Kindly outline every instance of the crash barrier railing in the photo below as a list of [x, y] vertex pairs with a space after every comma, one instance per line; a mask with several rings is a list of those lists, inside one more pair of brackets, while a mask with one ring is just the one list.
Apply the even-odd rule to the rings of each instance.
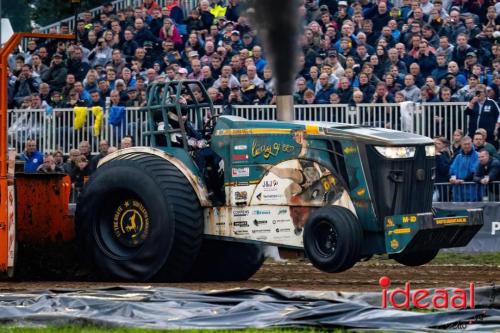
[[78, 147], [79, 141], [88, 140], [91, 144], [92, 153], [98, 153], [98, 142], [103, 139], [107, 140], [111, 146], [118, 146], [122, 137], [126, 135], [132, 136], [138, 145], [149, 145], [148, 138], [142, 135], [146, 128], [146, 113], [137, 108], [125, 108], [123, 120], [120, 125], [114, 126], [109, 124], [108, 110], [104, 115], [102, 124], [98, 133], [94, 133], [94, 127], [95, 121], [92, 112], [88, 110], [85, 121], [81, 129], [74, 129], [73, 125], [74, 119], [74, 109], [53, 109], [51, 113], [47, 113], [45, 109], [33, 110], [8, 110], [8, 143], [11, 148], [15, 148], [18, 153], [23, 151], [26, 139], [30, 138], [36, 139], [39, 150], [43, 152], [54, 152], [58, 150], [67, 155], [70, 149]]
[[[58, 149], [67, 154], [69, 149], [77, 147], [79, 142], [84, 139], [91, 140], [93, 152], [97, 152], [99, 138], [109, 140], [111, 145], [118, 145], [120, 139], [125, 135], [132, 135], [138, 145], [148, 145], [148, 138], [142, 136], [147, 124], [146, 119], [146, 113], [135, 107], [126, 108], [124, 120], [120, 126], [110, 125], [108, 121], [108, 110], [105, 110], [102, 129], [98, 135], [94, 136], [92, 125], [94, 124], [92, 112], [88, 110], [86, 122], [82, 129], [73, 130], [73, 109], [55, 109], [49, 113], [42, 109], [38, 110], [31, 110], [21, 109], [9, 110], [9, 128], [8, 132], [9, 144], [20, 153], [23, 149], [26, 138], [34, 138], [38, 139], [39, 148], [43, 151], [53, 151]], [[467, 124], [467, 118], [464, 113], [465, 103], [430, 103], [426, 104], [402, 103], [400, 104], [360, 104], [356, 106], [342, 105], [294, 105], [295, 119], [309, 121], [338, 122], [360, 125], [366, 125], [396, 129], [432, 137], [442, 135], [451, 138], [453, 131], [458, 128], [465, 129]], [[216, 107], [218, 113], [230, 114], [253, 120], [275, 120], [276, 109], [274, 105], [241, 105], [230, 107]], [[190, 114], [191, 121], [195, 120], [194, 114]]]
[[[424, 135], [429, 137], [444, 136], [451, 139], [454, 129], [466, 129], [467, 119], [464, 112], [466, 104], [461, 102], [441, 103], [420, 103], [404, 102], [406, 103], [368, 104], [348, 105], [344, 104], [306, 105], [295, 105], [295, 119], [300, 120], [335, 122], [389, 128]], [[275, 120], [275, 105], [240, 105], [232, 107], [232, 114], [251, 119]]]
[[433, 202], [476, 202], [480, 201], [493, 202], [500, 202], [500, 180], [486, 184], [471, 182], [465, 182], [462, 184], [440, 183], [434, 184]]
[[[38, 31], [44, 33], [49, 33], [51, 29], [55, 29], [59, 32], [61, 23], [68, 23], [70, 31], [74, 31], [75, 25], [75, 20], [74, 16], [62, 20], [46, 26], [39, 28]], [[125, 9], [129, 7], [135, 8], [144, 2], [143, 0], [118, 0], [112, 2], [114, 7], [117, 11]], [[179, 0], [179, 6], [184, 9], [185, 13], [187, 13], [193, 8], [197, 6], [199, 1], [197, 0]], [[88, 10], [92, 13], [93, 17], [100, 14], [102, 10], [102, 6], [101, 6]], [[162, 7], [166, 6], [166, 0], [156, 0]]]

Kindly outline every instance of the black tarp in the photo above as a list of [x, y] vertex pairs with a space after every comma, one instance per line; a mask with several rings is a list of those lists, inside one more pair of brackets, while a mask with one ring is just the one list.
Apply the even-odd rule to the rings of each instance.
[[453, 310], [430, 312], [405, 311], [380, 308], [380, 293], [339, 293], [331, 291], [292, 291], [281, 289], [265, 288], [261, 290], [251, 289], [240, 289], [221, 291], [205, 292], [174, 288], [131, 287], [79, 290], [75, 289], [31, 291], [0, 293], [0, 321], [5, 324], [14, 325], [57, 325], [88, 324], [100, 326], [121, 326], [166, 329], [192, 328], [199, 329], [226, 329], [280, 327], [308, 327], [325, 328], [340, 327], [364, 329], [376, 329], [419, 332], [440, 329], [454, 329], [489, 332], [500, 331], [500, 291], [492, 286], [476, 288], [476, 308], [467, 310]]

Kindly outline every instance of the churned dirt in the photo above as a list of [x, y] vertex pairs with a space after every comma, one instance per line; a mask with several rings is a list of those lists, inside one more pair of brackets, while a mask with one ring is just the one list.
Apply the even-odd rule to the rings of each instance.
[[[382, 276], [388, 276], [392, 282], [391, 287], [402, 287], [406, 281], [410, 281], [412, 286], [430, 288], [454, 287], [459, 288], [468, 287], [469, 282], [474, 281], [476, 286], [489, 285], [493, 282], [500, 282], [500, 264], [481, 265], [459, 264], [430, 264], [419, 267], [406, 267], [387, 259], [378, 259], [360, 263], [346, 272], [334, 274], [324, 273], [316, 269], [306, 261], [299, 259], [289, 259], [283, 262], [276, 262], [268, 260], [262, 267], [249, 281], [241, 282], [197, 283], [153, 283], [139, 284], [143, 286], [153, 286], [176, 287], [198, 290], [216, 290], [234, 288], [260, 288], [267, 287], [284, 288], [294, 290], [362, 291], [381, 291], [377, 280]], [[6, 281], [0, 283], [0, 290], [7, 291], [34, 289], [74, 288], [95, 288], [122, 285], [140, 285], [117, 282], [89, 282], [81, 281], [77, 282], [61, 281], [50, 282]]]

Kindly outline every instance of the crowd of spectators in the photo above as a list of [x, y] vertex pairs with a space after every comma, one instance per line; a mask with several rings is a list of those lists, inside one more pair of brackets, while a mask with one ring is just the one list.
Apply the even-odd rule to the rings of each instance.
[[[144, 102], [144, 91], [147, 84], [156, 80], [197, 79], [202, 81], [216, 104], [268, 104], [273, 102], [275, 81], [262, 44], [237, 0], [201, 0], [198, 7], [185, 14], [176, 1], [168, 0], [166, 7], [161, 8], [155, 0], [145, 0], [141, 6], [117, 11], [110, 2], [103, 5], [102, 11], [96, 18], [89, 12], [82, 13], [76, 27], [77, 43], [36, 40], [29, 40], [25, 51], [12, 54], [9, 60], [9, 100], [11, 107], [25, 107], [33, 103], [32, 96], [39, 95], [44, 102], [53, 107], [102, 104], [113, 90], [120, 92], [120, 102], [126, 105], [139, 105]], [[321, 0], [302, 0], [300, 11], [303, 21], [303, 32], [300, 37], [301, 51], [295, 89], [295, 102], [309, 104], [356, 103], [353, 94], [357, 91], [363, 103], [401, 101], [430, 102], [469, 101], [482, 86], [490, 99], [498, 100], [500, 93], [500, 30], [500, 6], [486, 0], [399, 0], [400, 8], [386, 0], [327, 1]], [[68, 25], [61, 24], [60, 32], [69, 33]], [[92, 92], [100, 94], [92, 99]]]
[[[493, 0], [399, 0], [395, 3], [389, 0], [357, 0], [353, 1], [315, 0], [301, 0], [299, 11], [303, 28], [299, 38], [300, 51], [294, 91], [295, 104], [337, 104], [421, 102], [468, 102], [466, 113], [470, 120], [468, 128], [461, 129], [473, 140], [477, 130], [486, 129], [485, 141], [493, 146], [489, 153], [492, 160], [498, 147], [500, 80], [500, 4]], [[12, 54], [9, 59], [8, 95], [10, 108], [54, 108], [82, 106], [105, 106], [108, 100], [112, 105], [139, 106], [145, 105], [145, 91], [150, 82], [183, 79], [196, 79], [202, 82], [215, 105], [273, 105], [276, 93], [273, 73], [263, 44], [238, 0], [201, 0], [196, 8], [187, 11], [175, 0], [167, 0], [164, 8], [154, 0], [144, 0], [139, 7], [118, 10], [109, 2], [103, 5], [101, 13], [94, 17], [91, 12], [82, 12], [76, 25], [77, 42], [30, 40], [25, 51]], [[454, 162], [461, 161], [460, 154], [467, 155], [466, 149], [456, 150]], [[72, 33], [66, 24], [61, 24], [59, 32]], [[455, 171], [453, 181], [463, 178]], [[456, 169], [452, 164], [450, 156], [451, 171]], [[472, 145], [476, 155], [477, 145]]]
[[[71, 149], [67, 157], [64, 156], [63, 152], [58, 150], [54, 152], [44, 153], [38, 150], [37, 143], [35, 139], [28, 139], [25, 144], [25, 149], [23, 153], [18, 156], [18, 159], [24, 163], [24, 172], [29, 173], [63, 173], [70, 176], [72, 185], [73, 193], [78, 195], [88, 177], [95, 171], [100, 160], [109, 154], [114, 152], [119, 148], [109, 145], [106, 139], [99, 142], [99, 153], [92, 156], [90, 143], [84, 140], [79, 143], [78, 148]], [[120, 143], [120, 149], [133, 147], [133, 138], [130, 136], [124, 136]]]
[[491, 182], [500, 181], [500, 162], [495, 147], [486, 141], [487, 134], [485, 129], [480, 128], [475, 131], [473, 136], [464, 136], [463, 130], [456, 130], [453, 136], [453, 140], [452, 145], [445, 137], [437, 137], [434, 139], [436, 150], [436, 183], [449, 183], [454, 185], [449, 193], [449, 187], [437, 187], [433, 197], [435, 201], [441, 200], [448, 201], [451, 194], [451, 200], [460, 202], [467, 201], [479, 201], [486, 197], [491, 198], [496, 201], [500, 200], [500, 188], [493, 186]]

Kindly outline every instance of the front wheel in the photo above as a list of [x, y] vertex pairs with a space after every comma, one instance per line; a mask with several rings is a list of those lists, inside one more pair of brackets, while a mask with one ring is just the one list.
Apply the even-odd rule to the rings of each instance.
[[389, 255], [389, 258], [393, 259], [399, 263], [408, 266], [419, 266], [424, 265], [428, 263], [434, 259], [437, 255], [440, 249], [433, 249], [431, 250], [421, 251], [409, 252], [405, 252], [397, 253]]
[[360, 256], [363, 233], [362, 229], [355, 215], [349, 210], [343, 207], [337, 206], [328, 206], [315, 211], [308, 219], [305, 225], [304, 232], [304, 249], [307, 256], [313, 265], [317, 268], [323, 271], [332, 273], [345, 271], [355, 265]]

